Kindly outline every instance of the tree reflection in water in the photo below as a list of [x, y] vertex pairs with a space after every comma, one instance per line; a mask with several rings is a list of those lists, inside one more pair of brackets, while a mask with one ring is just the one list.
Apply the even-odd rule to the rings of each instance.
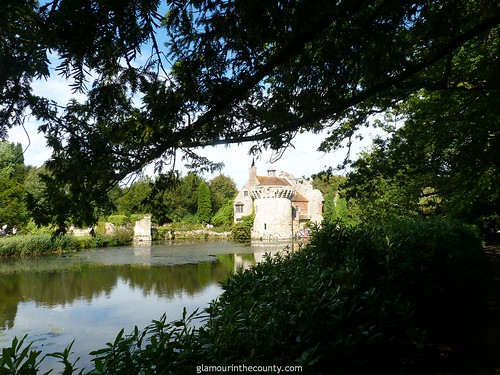
[[168, 245], [136, 248], [108, 249], [74, 254], [67, 256], [7, 260], [0, 263], [0, 317], [1, 341], [9, 344], [14, 336], [23, 337], [26, 333], [29, 340], [34, 341], [34, 347], [45, 352], [63, 350], [72, 340], [76, 339], [73, 349], [82, 359], [81, 366], [89, 360], [88, 353], [113, 339], [122, 327], [130, 332], [136, 324], [140, 329], [165, 313], [170, 321], [180, 318], [183, 308], [193, 311], [197, 308], [203, 308], [221, 292], [219, 284], [239, 267], [249, 267], [261, 258], [263, 252], [273, 252], [284, 248], [281, 244], [263, 248], [231, 243], [204, 242], [206, 243]]

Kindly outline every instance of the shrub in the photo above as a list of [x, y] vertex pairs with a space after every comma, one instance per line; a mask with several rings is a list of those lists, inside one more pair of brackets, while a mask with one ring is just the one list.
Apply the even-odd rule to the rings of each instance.
[[232, 225], [234, 218], [234, 211], [233, 200], [229, 199], [226, 199], [225, 203], [215, 214], [211, 219], [211, 223], [216, 226], [228, 226]]
[[133, 224], [135, 224], [135, 222], [141, 220], [146, 216], [148, 216], [145, 214], [134, 214], [130, 215], [130, 222]]
[[242, 223], [238, 223], [233, 226], [231, 233], [233, 239], [237, 241], [248, 241], [251, 237], [251, 230], [247, 226]]
[[251, 232], [255, 215], [254, 214], [246, 216], [243, 216], [241, 222], [238, 223], [234, 225], [232, 231], [232, 238], [238, 241], [246, 241], [250, 239], [251, 237]]
[[353, 373], [379, 368], [385, 370], [398, 368], [404, 358], [410, 355], [422, 336], [412, 320], [411, 304], [385, 291], [376, 285], [370, 286], [363, 283], [362, 259], [345, 253], [346, 257], [336, 266], [329, 264], [325, 253], [308, 249], [297, 253], [270, 257], [253, 268], [236, 274], [223, 284], [224, 293], [209, 307], [210, 318], [201, 332], [201, 338], [210, 350], [206, 354], [213, 363], [244, 363], [250, 365], [274, 364], [279, 365], [296, 364], [303, 365], [306, 373], [328, 373], [333, 367], [336, 374]]
[[[247, 270], [241, 270], [223, 283], [223, 294], [206, 309], [207, 316], [193, 315], [168, 324], [164, 317], [141, 332], [136, 328], [128, 336], [121, 331], [113, 343], [93, 352], [95, 368], [91, 373], [151, 373], [160, 368], [167, 373], [193, 373], [197, 364], [216, 365], [226, 364], [265, 365], [302, 365], [304, 373], [330, 373], [333, 368], [336, 374], [369, 373], [404, 373], [417, 362], [424, 346], [424, 329], [435, 328], [421, 319], [421, 311], [430, 314], [454, 310], [457, 296], [478, 276], [482, 267], [481, 244], [478, 234], [470, 227], [459, 223], [432, 219], [413, 221], [394, 221], [384, 226], [348, 228], [330, 224], [315, 233], [310, 244], [299, 252], [266, 256], [264, 261]], [[207, 322], [197, 329], [190, 323], [193, 318], [203, 318]], [[443, 306], [442, 299], [450, 306]]]
[[107, 221], [118, 227], [126, 225], [129, 221], [129, 217], [125, 215], [110, 215], [109, 217], [108, 215]]
[[105, 247], [119, 246], [128, 245], [132, 242], [133, 236], [131, 231], [123, 229], [118, 229], [114, 235], [105, 235], [97, 233], [93, 236], [87, 236], [73, 237], [73, 241], [77, 244], [78, 249], [85, 249]]
[[456, 221], [432, 218], [428, 219], [399, 219], [377, 226], [359, 226], [351, 228], [327, 226], [314, 236], [311, 245], [316, 251], [324, 252], [329, 264], [340, 265], [347, 256], [352, 256], [363, 260], [362, 267], [364, 282], [372, 286], [375, 281], [389, 293], [400, 296], [406, 300], [414, 303], [418, 321], [427, 328], [444, 315], [452, 313], [460, 305], [469, 302], [466, 297], [474, 294], [468, 291], [483, 281], [484, 257], [480, 235], [476, 228]]
[[19, 228], [18, 234], [30, 234], [34, 235], [43, 234], [51, 234], [53, 231], [53, 229], [49, 227], [45, 226], [40, 227], [36, 225], [33, 221], [31, 221], [27, 223], [25, 227], [23, 227]]

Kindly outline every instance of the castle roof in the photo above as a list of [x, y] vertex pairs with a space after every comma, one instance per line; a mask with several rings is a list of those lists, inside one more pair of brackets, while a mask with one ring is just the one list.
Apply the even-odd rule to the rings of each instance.
[[259, 183], [259, 185], [272, 186], [291, 186], [291, 184], [284, 178], [272, 176], [257, 176], [257, 179]]
[[291, 200], [294, 202], [307, 202], [309, 201], [305, 196], [298, 192], [296, 192], [294, 196], [293, 196]]

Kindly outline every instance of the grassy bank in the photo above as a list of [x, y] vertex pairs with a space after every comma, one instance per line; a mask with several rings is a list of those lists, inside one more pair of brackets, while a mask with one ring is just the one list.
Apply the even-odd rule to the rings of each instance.
[[0, 238], [0, 257], [15, 256], [29, 256], [70, 252], [79, 251], [83, 249], [127, 245], [131, 243], [132, 239], [131, 233], [127, 231], [120, 231], [113, 235], [105, 235], [97, 233], [95, 236], [74, 236], [70, 234], [54, 236], [47, 234], [21, 235], [11, 236]]
[[[133, 238], [132, 231], [124, 229], [110, 235], [101, 233], [97, 231], [94, 236], [87, 235], [83, 236], [77, 236], [68, 234], [55, 236], [49, 233], [41, 233], [0, 237], [0, 257], [15, 256], [30, 256], [78, 251], [85, 249], [129, 245], [132, 243]], [[154, 233], [154, 240], [227, 240], [231, 238], [230, 228], [212, 228], [208, 229], [200, 225], [187, 225], [177, 224], [159, 228]]]
[[207, 228], [206, 226], [199, 224], [173, 223], [153, 229], [153, 239], [156, 240], [226, 240], [231, 238], [231, 227], [217, 227]]
[[[206, 320], [203, 326], [196, 328], [190, 323], [200, 315], [186, 316], [179, 322], [168, 323], [164, 316], [143, 330], [133, 329], [127, 334], [123, 330], [107, 347], [94, 351], [95, 367], [89, 371], [94, 374], [141, 373], [196, 373], [199, 365], [214, 366], [243, 364], [247, 366], [300, 366], [304, 374], [332, 373], [340, 374], [383, 373], [425, 373], [427, 352], [434, 344], [443, 342], [447, 329], [453, 329], [450, 316], [456, 320], [480, 282], [484, 265], [481, 239], [473, 228], [459, 223], [439, 220], [397, 221], [376, 227], [353, 227], [326, 226], [315, 234], [310, 244], [301, 251], [269, 257], [249, 270], [242, 271], [229, 278], [223, 285], [223, 294], [201, 314]], [[17, 342], [0, 357], [0, 367], [9, 368], [5, 355], [21, 363], [21, 350], [25, 345]], [[74, 369], [68, 352], [58, 354], [70, 373]], [[23, 360], [36, 362], [26, 352]]]

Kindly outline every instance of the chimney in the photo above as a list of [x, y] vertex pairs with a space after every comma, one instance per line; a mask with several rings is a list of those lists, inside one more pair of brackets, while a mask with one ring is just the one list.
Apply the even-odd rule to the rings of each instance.
[[257, 174], [256, 169], [254, 161], [249, 169], [249, 181], [253, 182], [257, 178]]
[[276, 170], [275, 168], [271, 166], [268, 170], [267, 173], [268, 171], [268, 176], [275, 177], [276, 175]]

